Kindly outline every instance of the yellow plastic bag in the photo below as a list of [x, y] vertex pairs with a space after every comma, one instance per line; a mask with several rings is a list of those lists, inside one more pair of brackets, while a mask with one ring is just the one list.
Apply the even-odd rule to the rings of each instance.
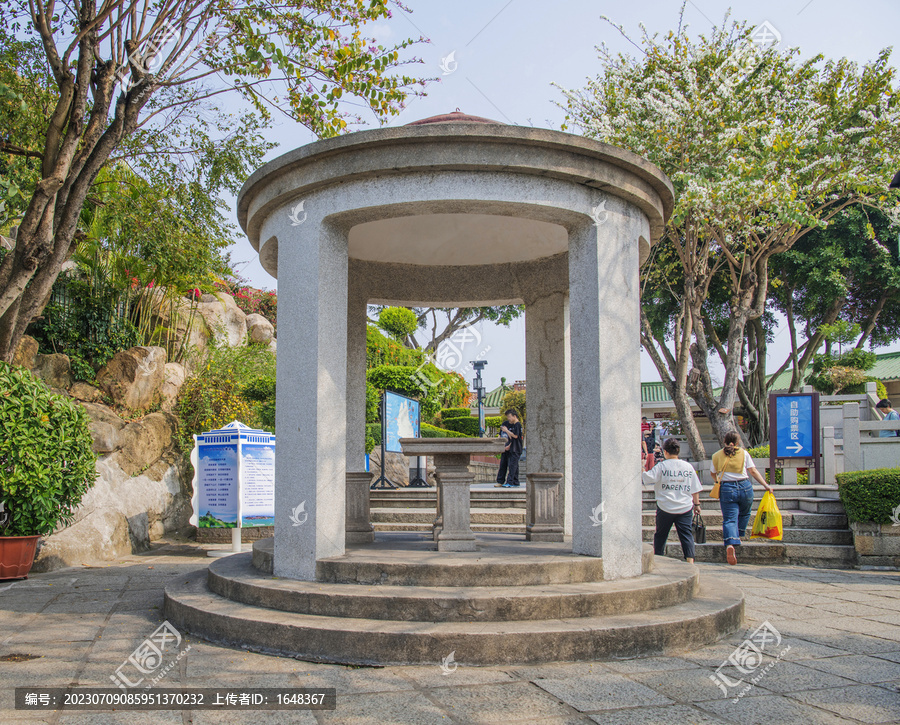
[[758, 539], [781, 540], [783, 534], [782, 517], [778, 509], [774, 495], [767, 491], [760, 502], [751, 532], [751, 539]]

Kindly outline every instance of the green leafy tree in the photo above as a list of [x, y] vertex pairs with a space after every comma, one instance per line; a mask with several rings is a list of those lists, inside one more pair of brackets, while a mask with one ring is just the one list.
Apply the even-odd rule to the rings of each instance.
[[[758, 43], [751, 26], [727, 21], [707, 34], [689, 38], [683, 25], [662, 37], [645, 35], [635, 44], [643, 52], [639, 58], [600, 50], [601, 72], [581, 90], [564, 90], [569, 123], [590, 137], [632, 150], [659, 166], [674, 183], [677, 199], [666, 229], [668, 260], [682, 269], [680, 285], [666, 288], [676, 310], [665, 337], [660, 340], [644, 307], [642, 314], [642, 342], [672, 397], [695, 458], [706, 457], [690, 408], [692, 398], [707, 416], [718, 439], [736, 428], [733, 417], [743, 370], [748, 324], [764, 316], [772, 256], [788, 250], [810, 230], [826, 227], [832, 217], [850, 204], [894, 205], [893, 193], [885, 201], [885, 183], [900, 164], [900, 101], [888, 50], [882, 51], [873, 62], [860, 66], [846, 59], [825, 62], [818, 56], [801, 61], [798, 50]], [[727, 285], [727, 336], [711, 340], [703, 312], [715, 279], [722, 274]], [[726, 370], [719, 393], [709, 372], [709, 354], [717, 354]], [[765, 406], [755, 407], [750, 396], [740, 401], [767, 428]]]
[[[416, 326], [403, 340], [404, 344], [411, 349], [420, 349], [429, 354], [435, 354], [442, 343], [452, 338], [455, 333], [463, 328], [476, 325], [483, 321], [487, 321], [507, 327], [524, 313], [524, 307], [520, 305], [506, 305], [501, 306], [474, 308], [409, 308], [416, 318]], [[379, 306], [371, 306], [379, 318], [383, 308]], [[375, 325], [375, 320], [369, 320]]]
[[887, 345], [900, 338], [900, 262], [898, 258], [897, 241], [900, 230], [889, 216], [875, 209], [848, 207], [831, 220], [827, 228], [814, 230], [802, 238], [789, 250], [773, 257], [768, 296], [774, 307], [785, 315], [792, 350], [782, 365], [768, 377], [767, 390], [782, 371], [792, 369], [790, 391], [799, 390], [814, 357], [825, 342], [825, 354], [832, 353], [828, 335], [835, 325], [856, 325], [856, 336], [844, 336], [843, 345], [856, 340], [856, 348], [866, 345]]
[[[240, 4], [185, 0], [148, 4], [134, 1], [63, 4], [12, 0], [0, 6], [0, 27], [6, 35], [36, 41], [22, 51], [33, 55], [39, 47], [50, 78], [46, 114], [35, 116], [33, 129], [10, 127], [16, 134], [3, 138], [2, 154], [37, 162], [20, 218], [16, 248], [0, 262], [0, 359], [10, 359], [28, 324], [39, 314], [61, 269], [76, 247], [83, 209], [101, 169], [120, 153], [132, 160], [132, 166], [172, 172], [187, 183], [193, 171], [204, 175], [215, 188], [235, 188], [261, 150], [260, 127], [277, 111], [324, 137], [334, 135], [364, 120], [343, 110], [350, 104], [367, 108], [377, 120], [398, 112], [406, 98], [423, 81], [396, 73], [398, 65], [416, 59], [400, 58], [412, 40], [384, 48], [365, 35], [366, 26], [391, 15], [387, 0], [289, 0], [276, 6], [255, 0]], [[255, 112], [236, 117], [225, 112], [218, 103], [223, 94], [239, 95]], [[15, 83], [4, 82], [3, 97], [28, 102]], [[239, 150], [236, 156], [218, 156], [223, 137]], [[23, 62], [0, 70], [4, 79], [17, 75]]]
[[402, 342], [415, 333], [419, 325], [418, 320], [414, 312], [408, 308], [398, 307], [383, 307], [378, 314], [378, 323], [381, 328], [395, 339]]

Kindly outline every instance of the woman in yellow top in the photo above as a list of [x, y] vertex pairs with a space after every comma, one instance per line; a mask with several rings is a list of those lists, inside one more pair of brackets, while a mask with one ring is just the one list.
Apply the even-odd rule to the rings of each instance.
[[724, 447], [712, 456], [712, 475], [720, 481], [720, 504], [723, 520], [723, 539], [726, 549], [726, 559], [731, 566], [737, 563], [735, 547], [741, 545], [741, 538], [744, 534], [750, 517], [754, 496], [750, 477], [755, 478], [768, 492], [773, 490], [757, 469], [749, 453], [740, 447], [740, 440], [737, 433], [731, 432], [724, 437]]

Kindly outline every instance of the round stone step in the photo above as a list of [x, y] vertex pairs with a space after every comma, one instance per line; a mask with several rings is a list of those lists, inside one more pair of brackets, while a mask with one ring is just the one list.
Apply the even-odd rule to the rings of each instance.
[[410, 586], [343, 584], [301, 581], [277, 578], [262, 574], [253, 567], [250, 553], [223, 558], [211, 563], [208, 572], [208, 586], [211, 591], [225, 598], [251, 605], [303, 614], [371, 619], [433, 622], [516, 621], [588, 617], [631, 613], [669, 606], [691, 600], [698, 586], [697, 568], [685, 563], [666, 559], [655, 559], [651, 573], [633, 579], [549, 585], [519, 586]]
[[494, 665], [625, 658], [704, 646], [740, 628], [743, 615], [743, 595], [735, 588], [722, 582], [700, 587], [698, 595], [687, 602], [655, 610], [604, 617], [500, 622], [442, 622], [434, 623], [319, 616], [266, 609], [226, 599], [208, 590], [206, 572], [201, 570], [179, 578], [165, 590], [165, 616], [178, 629], [217, 643], [313, 661], [363, 665], [439, 663], [453, 652], [455, 661], [463, 665]]
[[[603, 563], [601, 558], [572, 554], [570, 543], [524, 542], [520, 538], [502, 534], [480, 534], [477, 539], [479, 550], [472, 552], [453, 552], [452, 556], [434, 550], [435, 544], [430, 538], [413, 532], [377, 532], [375, 544], [357, 545], [343, 556], [321, 559], [316, 564], [316, 578], [318, 582], [405, 586], [448, 586], [461, 587], [506, 586], [516, 587], [555, 584], [598, 582], [603, 580]], [[274, 536], [254, 542], [252, 560], [254, 567], [263, 574], [273, 574]], [[643, 572], [650, 572], [653, 556], [651, 546], [643, 545]]]

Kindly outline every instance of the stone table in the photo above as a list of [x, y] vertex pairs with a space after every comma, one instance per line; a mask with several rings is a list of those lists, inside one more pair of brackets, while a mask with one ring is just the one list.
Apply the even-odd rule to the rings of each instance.
[[437, 513], [433, 529], [438, 551], [476, 551], [475, 537], [470, 524], [470, 487], [476, 475], [469, 470], [470, 455], [475, 454], [501, 454], [506, 443], [499, 439], [475, 438], [401, 438], [400, 443], [405, 456], [433, 456], [437, 483]]

